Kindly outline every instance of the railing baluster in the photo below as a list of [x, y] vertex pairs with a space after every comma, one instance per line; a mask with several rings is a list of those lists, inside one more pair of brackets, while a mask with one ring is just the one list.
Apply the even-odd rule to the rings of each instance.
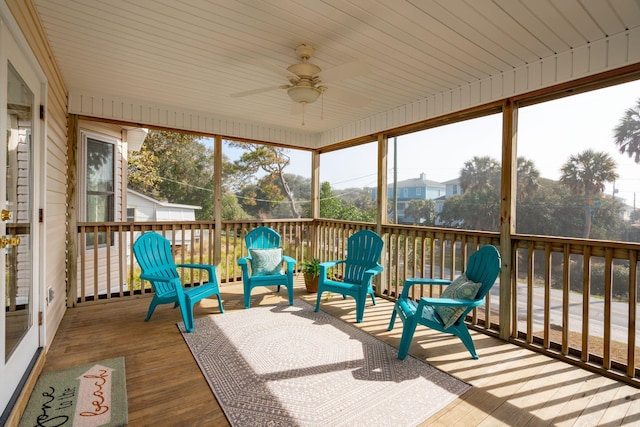
[[590, 315], [590, 297], [591, 289], [590, 291], [591, 261], [591, 249], [589, 245], [584, 248], [583, 263], [583, 302], [582, 306], [583, 310], [582, 315], [582, 345], [581, 360], [586, 363], [589, 361], [589, 349], [590, 337], [589, 333]]
[[562, 354], [567, 355], [569, 350], [569, 335], [570, 327], [569, 320], [570, 296], [569, 292], [570, 278], [570, 249], [568, 244], [565, 244], [563, 254], [563, 280], [562, 293], [563, 297], [562, 306]]
[[637, 268], [638, 264], [638, 251], [634, 250], [630, 250], [629, 259], [629, 274], [628, 289], [629, 295], [628, 302], [628, 335], [627, 358], [627, 376], [634, 377], [635, 372], [636, 342], [636, 334], [637, 296], [638, 298], [637, 291], [638, 284], [637, 282], [638, 272]]
[[529, 244], [527, 255], [528, 262], [527, 285], [527, 327], [526, 342], [530, 345], [533, 341], [533, 323], [534, 315], [533, 317], [534, 294], [534, 289], [535, 260], [535, 244], [532, 240]]
[[605, 251], [605, 276], [604, 309], [603, 358], [603, 366], [606, 370], [611, 368], [611, 324], [612, 302], [613, 294], [612, 296], [613, 276], [612, 270], [613, 258], [613, 249], [608, 247]]

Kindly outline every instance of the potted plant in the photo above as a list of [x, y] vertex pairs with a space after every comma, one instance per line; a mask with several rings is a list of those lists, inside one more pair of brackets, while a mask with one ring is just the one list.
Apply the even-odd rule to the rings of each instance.
[[320, 271], [320, 267], [319, 269], [320, 262], [318, 258], [313, 258], [312, 260], [301, 262], [301, 268], [305, 283], [306, 288], [308, 292], [313, 293], [317, 292], [318, 288], [318, 282]]

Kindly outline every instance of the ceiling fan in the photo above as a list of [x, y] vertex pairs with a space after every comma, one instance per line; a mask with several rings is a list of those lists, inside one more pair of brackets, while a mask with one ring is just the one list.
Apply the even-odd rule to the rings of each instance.
[[244, 97], [278, 89], [286, 89], [288, 95], [292, 101], [302, 106], [303, 120], [302, 124], [304, 125], [304, 109], [306, 105], [314, 102], [320, 97], [328, 91], [333, 99], [354, 106], [364, 106], [370, 101], [367, 97], [336, 87], [329, 88], [325, 84], [334, 81], [342, 80], [366, 73], [368, 69], [367, 64], [362, 62], [352, 62], [323, 71], [320, 67], [310, 62], [314, 49], [311, 45], [303, 44], [296, 47], [295, 52], [301, 62], [291, 65], [287, 69], [262, 63], [288, 79], [289, 84], [260, 88], [231, 94], [230, 97]]

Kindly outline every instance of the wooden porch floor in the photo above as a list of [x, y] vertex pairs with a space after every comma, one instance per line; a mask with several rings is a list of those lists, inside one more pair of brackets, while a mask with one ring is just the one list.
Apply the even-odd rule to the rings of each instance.
[[[474, 388], [421, 425], [511, 425], [524, 426], [553, 425], [631, 425], [640, 423], [640, 390], [479, 333], [472, 333], [481, 359], [473, 360], [458, 340], [419, 327], [410, 353], [471, 384]], [[126, 360], [129, 419], [129, 426], [229, 426], [225, 417], [175, 325], [180, 319], [179, 311], [167, 305], [159, 306], [150, 322], [143, 322], [149, 299], [141, 298], [136, 300], [86, 306], [67, 310], [61, 325], [47, 356], [44, 371], [55, 370], [108, 358], [124, 356]], [[401, 321], [391, 333], [386, 330], [393, 304], [379, 298], [378, 306], [367, 305], [362, 329], [397, 347], [401, 331]], [[355, 307], [352, 299], [335, 298], [321, 306], [324, 310], [351, 323], [355, 322]], [[221, 286], [225, 311], [242, 310], [242, 287], [234, 284]], [[268, 305], [284, 299], [284, 289], [279, 295], [266, 288], [256, 288], [251, 305]], [[196, 317], [219, 313], [215, 298], [203, 302], [196, 310]], [[299, 277], [295, 295], [314, 303], [316, 294], [307, 294]]]

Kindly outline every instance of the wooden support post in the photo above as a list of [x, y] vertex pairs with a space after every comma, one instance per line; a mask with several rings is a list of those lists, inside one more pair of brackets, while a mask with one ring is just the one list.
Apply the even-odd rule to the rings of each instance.
[[516, 285], [515, 277], [512, 283], [512, 269], [513, 261], [511, 236], [515, 233], [515, 208], [517, 169], [517, 128], [517, 110], [510, 100], [506, 100], [503, 105], [502, 164], [500, 218], [500, 249], [502, 260], [502, 266], [500, 276], [500, 306], [499, 311], [500, 339], [509, 340], [511, 325], [511, 314], [514, 309], [511, 295]]
[[67, 254], [67, 260], [66, 271], [67, 275], [66, 286], [67, 307], [75, 307], [77, 299], [77, 248], [78, 244], [77, 239], [78, 234], [77, 225], [77, 188], [78, 184], [77, 179], [78, 128], [78, 116], [74, 114], [69, 114], [67, 132], [68, 137], [67, 154], [67, 196], [66, 200], [67, 206], [66, 214]]

